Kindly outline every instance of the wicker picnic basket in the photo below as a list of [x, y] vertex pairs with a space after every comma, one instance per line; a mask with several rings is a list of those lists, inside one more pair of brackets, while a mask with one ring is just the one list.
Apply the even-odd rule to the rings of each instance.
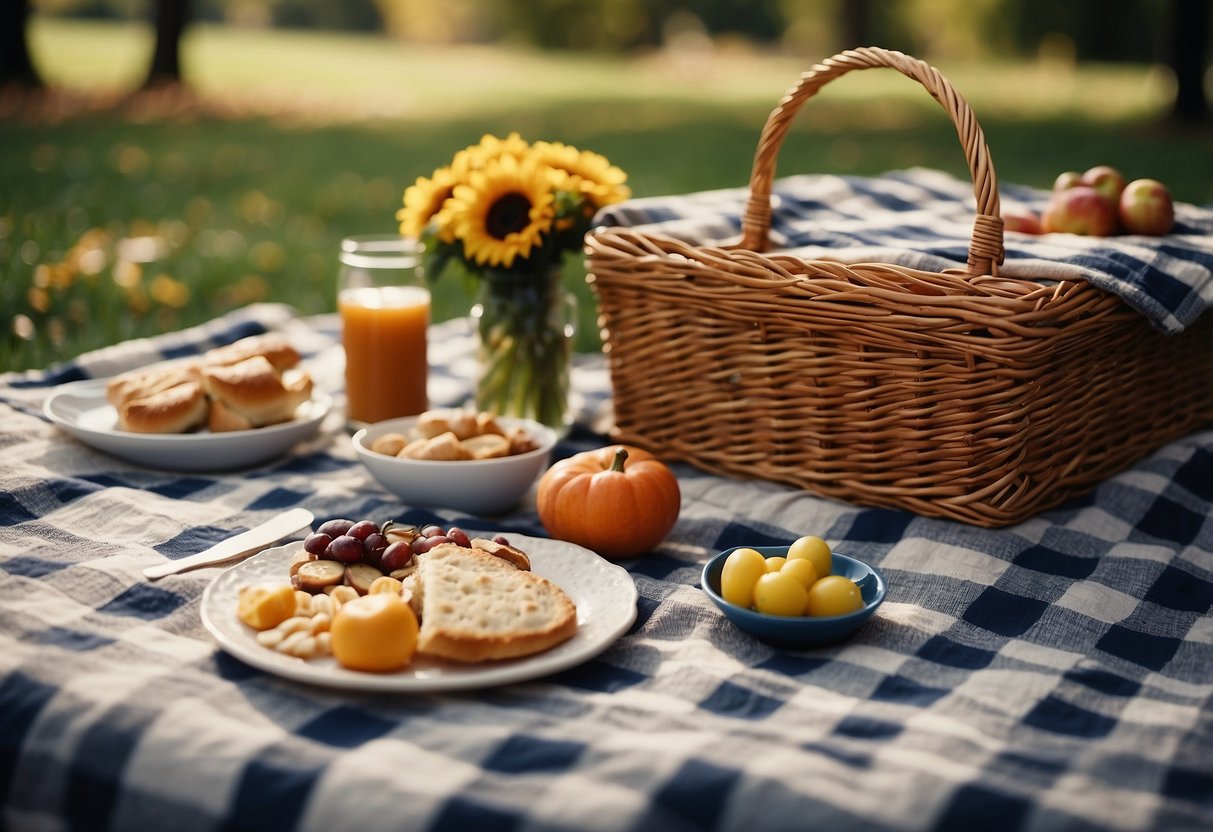
[[[897, 52], [864, 47], [834, 56], [806, 72], [778, 104], [764, 127], [755, 157], [739, 243], [716, 247], [700, 246], [640, 230], [598, 228], [587, 237], [587, 276], [596, 294], [615, 404], [615, 438], [712, 472], [784, 483], [862, 505], [885, 506], [992, 527], [1015, 523], [1084, 491], [1165, 443], [1195, 430], [1213, 416], [1213, 316], [1206, 315], [1180, 335], [1165, 336], [1118, 298], [1081, 281], [1038, 281], [998, 276], [1004, 247], [997, 180], [983, 133], [967, 103], [932, 66]], [[824, 84], [853, 70], [890, 67], [918, 82], [942, 105], [955, 124], [971, 172], [977, 209], [966, 267], [935, 273], [881, 263], [846, 265], [767, 251], [776, 156], [794, 115]]]

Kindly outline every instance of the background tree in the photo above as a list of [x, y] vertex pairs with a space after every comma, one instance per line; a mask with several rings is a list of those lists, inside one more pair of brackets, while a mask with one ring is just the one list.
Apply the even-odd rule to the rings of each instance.
[[180, 46], [183, 34], [190, 18], [190, 0], [155, 0], [154, 11], [155, 46], [148, 74], [143, 84], [144, 88], [148, 88], [181, 83], [182, 77], [180, 58]]
[[1173, 114], [1180, 121], [1194, 123], [1209, 120], [1210, 108], [1203, 87], [1203, 78], [1209, 55], [1210, 9], [1213, 5], [1207, 0], [1175, 0], [1172, 10], [1173, 16], [1171, 29], [1170, 62], [1177, 80], [1177, 91]]
[[41, 79], [30, 58], [26, 38], [30, 9], [30, 0], [3, 0], [0, 4], [0, 84], [15, 83], [30, 87], [41, 87]]

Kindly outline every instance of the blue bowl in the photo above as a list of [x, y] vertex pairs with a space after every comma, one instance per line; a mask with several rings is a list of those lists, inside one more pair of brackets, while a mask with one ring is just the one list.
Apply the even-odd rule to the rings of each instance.
[[702, 570], [701, 587], [708, 596], [736, 626], [766, 642], [783, 647], [804, 648], [836, 642], [850, 635], [868, 620], [885, 598], [887, 585], [883, 575], [875, 568], [854, 558], [836, 553], [832, 553], [832, 574], [849, 578], [859, 586], [864, 605], [861, 609], [844, 615], [824, 617], [791, 617], [765, 614], [727, 602], [720, 594], [720, 581], [725, 559], [738, 548], [753, 548], [766, 558], [787, 555], [789, 546], [745, 547], [739, 546], [722, 551], [707, 562]]

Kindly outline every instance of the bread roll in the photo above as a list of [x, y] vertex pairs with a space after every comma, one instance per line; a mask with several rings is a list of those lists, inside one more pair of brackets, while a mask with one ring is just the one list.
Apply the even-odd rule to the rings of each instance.
[[278, 372], [296, 367], [300, 360], [300, 355], [282, 335], [277, 333], [246, 337], [226, 346], [213, 349], [204, 354], [202, 364], [209, 367], [226, 366], [240, 363], [254, 356], [264, 356]]
[[478, 550], [463, 548], [453, 544], [441, 544], [420, 557], [414, 581], [412, 602], [421, 622], [418, 643], [418, 652], [459, 662], [474, 662], [522, 657], [544, 651], [574, 636], [577, 626], [575, 605], [559, 586], [532, 572], [520, 570], [506, 560]]
[[219, 411], [210, 421], [211, 429], [220, 431], [264, 426], [292, 419], [299, 405], [311, 398], [312, 380], [308, 374], [301, 372], [279, 374], [267, 357], [258, 355], [230, 365], [206, 366], [202, 369], [203, 385], [213, 401], [212, 412]]
[[509, 456], [511, 448], [510, 441], [503, 436], [495, 434], [484, 434], [477, 436], [469, 437], [461, 442], [464, 447], [474, 459], [491, 459]]
[[228, 407], [224, 402], [212, 400], [207, 419], [207, 426], [210, 431], [217, 433], [251, 429], [255, 426], [244, 416]]
[[434, 438], [447, 433], [452, 433], [460, 441], [484, 432], [479, 427], [477, 412], [453, 408], [429, 410], [419, 415], [412, 431], [414, 438]]
[[449, 431], [440, 435], [430, 438], [415, 439], [397, 453], [397, 457], [422, 460], [440, 460], [444, 461], [461, 460], [469, 460], [473, 458], [472, 453], [459, 440], [454, 433]]
[[390, 456], [396, 456], [408, 444], [408, 440], [404, 435], [397, 432], [390, 432], [379, 437], [371, 443], [371, 450], [377, 453], [384, 454]]
[[137, 399], [149, 397], [182, 384], [200, 381], [199, 365], [195, 360], [185, 362], [162, 363], [121, 374], [109, 380], [106, 387], [107, 400], [119, 409], [127, 403]]
[[130, 400], [117, 407], [120, 427], [125, 430], [143, 433], [184, 433], [197, 427], [207, 418], [208, 404], [202, 385], [195, 381], [188, 381], [150, 395]]
[[215, 432], [249, 429], [293, 419], [297, 407], [312, 396], [312, 380], [307, 373], [296, 368], [301, 355], [277, 332], [245, 338], [228, 345], [208, 351], [201, 359], [168, 361], [116, 376], [107, 383], [106, 396], [118, 413], [119, 428], [139, 432], [178, 433], [194, 429], [204, 423]]

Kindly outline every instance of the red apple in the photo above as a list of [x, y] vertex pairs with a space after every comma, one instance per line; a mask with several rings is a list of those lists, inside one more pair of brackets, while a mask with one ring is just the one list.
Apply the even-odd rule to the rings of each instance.
[[1060, 174], [1055, 180], [1053, 186], [1053, 191], [1056, 192], [1066, 190], [1082, 183], [1082, 174], [1076, 171], [1067, 171]]
[[1173, 226], [1174, 218], [1173, 200], [1167, 188], [1160, 181], [1149, 179], [1139, 179], [1131, 182], [1124, 188], [1119, 201], [1119, 215], [1122, 226], [1128, 233], [1145, 235], [1162, 236], [1168, 234]]
[[1043, 230], [1040, 219], [1036, 213], [1026, 209], [1011, 208], [1002, 211], [1001, 216], [1004, 222], [1004, 230], [1036, 235], [1042, 234]]
[[1117, 228], [1117, 211], [1115, 205], [1091, 186], [1080, 185], [1054, 194], [1042, 217], [1042, 225], [1045, 232], [1055, 232], [1094, 236], [1109, 236], [1115, 233]]
[[1095, 188], [1115, 205], [1118, 201], [1121, 193], [1125, 187], [1126, 181], [1121, 173], [1116, 169], [1107, 165], [1101, 165], [1090, 168], [1082, 176], [1082, 184]]

